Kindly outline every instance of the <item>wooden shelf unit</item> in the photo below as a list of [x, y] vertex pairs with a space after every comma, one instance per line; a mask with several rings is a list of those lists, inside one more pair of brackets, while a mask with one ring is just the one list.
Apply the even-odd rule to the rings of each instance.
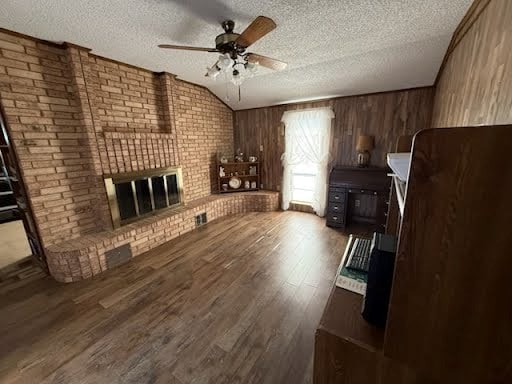
[[[260, 176], [257, 174], [255, 175], [238, 175], [235, 177], [244, 178], [250, 178]], [[222, 179], [229, 179], [234, 176], [218, 176]]]
[[[260, 162], [232, 162], [222, 163], [218, 162], [216, 170], [218, 179], [218, 187], [219, 193], [230, 193], [254, 191], [258, 191], [260, 188]], [[240, 188], [234, 189], [229, 186], [229, 180], [233, 177], [238, 177], [242, 183]], [[251, 167], [256, 167], [256, 174], [249, 174]], [[220, 168], [223, 167], [226, 175], [224, 176], [220, 176]], [[245, 183], [247, 180], [250, 184], [250, 188], [245, 188]], [[256, 188], [252, 188], [252, 183], [256, 182]], [[227, 185], [227, 190], [224, 191], [223, 184]]]
[[[387, 324], [384, 329], [377, 329], [366, 323], [361, 315], [363, 297], [334, 286], [315, 335], [314, 384], [451, 384], [455, 383], [476, 384], [512, 383], [510, 364], [512, 360], [512, 290], [509, 279], [512, 262], [510, 255], [512, 197], [512, 125], [429, 129], [421, 131], [415, 136], [410, 167], [403, 200], [403, 215], [398, 221], [399, 238]], [[390, 204], [399, 218], [398, 200], [395, 195]], [[398, 191], [391, 188], [392, 196]]]

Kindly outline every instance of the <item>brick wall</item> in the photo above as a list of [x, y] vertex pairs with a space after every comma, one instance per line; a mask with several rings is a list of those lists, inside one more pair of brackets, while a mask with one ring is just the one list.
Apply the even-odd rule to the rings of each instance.
[[208, 90], [193, 84], [180, 81], [175, 81], [173, 89], [174, 110], [180, 161], [183, 165], [184, 187], [187, 201], [206, 196], [211, 192], [218, 189], [215, 167], [218, 152], [231, 155], [233, 151], [233, 128], [232, 111], [225, 106], [219, 99], [213, 98]]
[[69, 65], [69, 58], [65, 50], [56, 46], [0, 32], [0, 95], [10, 129], [14, 147], [20, 160], [20, 164], [35, 214], [35, 219], [45, 243], [52, 243], [91, 232], [95, 229], [95, 211], [96, 191], [94, 190], [91, 151], [77, 94], [76, 83]]
[[142, 132], [147, 133], [154, 132], [158, 133], [167, 132], [170, 128], [166, 122], [164, 116], [159, 77], [152, 72], [118, 63], [99, 57], [91, 55], [91, 75], [97, 78], [95, 93], [95, 99], [99, 118], [104, 130], [120, 132]]
[[5, 31], [0, 31], [0, 95], [28, 191], [44, 246], [111, 228], [103, 180], [105, 174], [178, 165], [183, 167], [185, 200], [189, 201], [210, 195], [216, 188], [214, 165], [217, 152], [232, 154], [233, 150], [233, 132], [232, 111], [203, 87], [184, 82], [167, 73], [159, 74], [92, 55], [87, 49], [70, 44], [56, 45]]

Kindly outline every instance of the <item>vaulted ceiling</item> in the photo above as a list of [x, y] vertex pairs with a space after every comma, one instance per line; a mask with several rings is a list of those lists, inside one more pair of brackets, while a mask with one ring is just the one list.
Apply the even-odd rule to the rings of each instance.
[[[155, 71], [168, 71], [185, 80], [206, 86], [236, 110], [289, 102], [345, 95], [350, 95], [432, 85], [453, 32], [472, 2], [466, 0], [185, 0], [3, 0], [0, 9], [0, 27], [48, 40], [58, 42], [65, 41], [91, 48], [93, 53]], [[285, 61], [289, 64], [286, 70], [277, 72], [261, 68], [256, 76], [242, 83], [242, 101], [238, 102], [238, 95], [235, 86], [222, 81], [221, 77], [214, 81], [204, 76], [206, 67], [215, 63], [218, 54], [212, 53], [162, 50], [156, 46], [163, 43], [214, 47], [214, 37], [223, 32], [219, 22], [230, 18], [236, 22], [235, 32], [241, 32], [258, 15], [268, 16], [276, 22], [278, 28], [250, 47], [250, 51]]]

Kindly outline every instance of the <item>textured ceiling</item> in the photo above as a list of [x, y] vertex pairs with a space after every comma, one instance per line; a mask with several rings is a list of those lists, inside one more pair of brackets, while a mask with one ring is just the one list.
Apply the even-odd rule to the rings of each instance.
[[[228, 103], [234, 110], [289, 102], [344, 95], [350, 95], [432, 85], [453, 32], [473, 0], [255, 0], [2, 0], [0, 11], [0, 27], [52, 41], [66, 41], [90, 48], [96, 54], [159, 72], [166, 71], [177, 74], [179, 78], [206, 86], [226, 102], [226, 88], [229, 92]], [[217, 55], [212, 53], [163, 50], [156, 47], [160, 43], [192, 45], [214, 47], [214, 37], [222, 31], [219, 22], [229, 17], [236, 22], [235, 32], [240, 32], [258, 15], [268, 16], [277, 23], [278, 28], [253, 45], [248, 50], [288, 62], [288, 68], [280, 73], [261, 68], [254, 78], [246, 80], [242, 86], [242, 101], [238, 102], [235, 86], [204, 77], [205, 68], [216, 61]]]

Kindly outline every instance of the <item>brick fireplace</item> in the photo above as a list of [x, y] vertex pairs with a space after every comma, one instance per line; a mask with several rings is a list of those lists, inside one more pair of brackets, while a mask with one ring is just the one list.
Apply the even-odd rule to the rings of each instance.
[[[193, 214], [198, 208], [210, 211], [211, 218], [234, 212], [277, 208], [277, 195], [264, 193], [223, 199], [211, 196], [216, 190], [215, 159], [218, 152], [233, 153], [233, 111], [206, 88], [180, 80], [170, 73], [156, 73], [94, 55], [88, 49], [70, 44], [57, 45], [7, 31], [0, 31], [0, 94], [14, 146], [24, 178], [52, 275], [59, 281], [72, 281], [87, 277], [106, 269], [105, 252], [124, 244], [131, 244], [133, 256], [193, 228]], [[105, 181], [105, 177], [181, 166], [182, 192], [180, 199], [185, 205], [174, 211], [170, 210], [114, 230]], [[167, 232], [157, 230], [160, 225], [169, 227]]]
[[167, 167], [135, 172], [121, 173], [104, 178], [113, 226], [117, 228], [128, 223], [133, 222], [148, 215], [153, 214], [165, 209], [179, 207], [183, 202], [183, 187], [181, 167]]

